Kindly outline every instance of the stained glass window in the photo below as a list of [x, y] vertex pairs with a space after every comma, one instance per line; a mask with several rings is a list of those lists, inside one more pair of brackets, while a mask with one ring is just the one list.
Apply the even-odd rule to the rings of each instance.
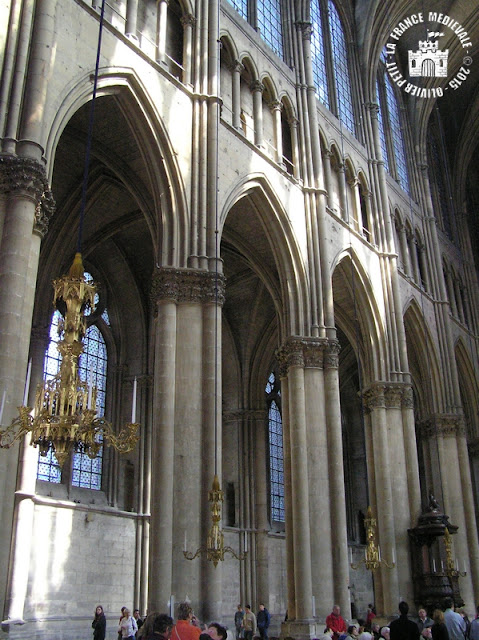
[[282, 422], [280, 408], [280, 389], [273, 372], [271, 374], [265, 389], [267, 397], [268, 407], [269, 435], [269, 457], [270, 479], [271, 519], [277, 522], [284, 522], [285, 518], [284, 493], [284, 464], [283, 451]]
[[329, 0], [328, 6], [329, 14], [329, 28], [330, 32], [335, 86], [338, 109], [338, 117], [353, 134], [355, 133], [354, 111], [352, 99], [350, 73], [349, 75], [348, 56], [344, 33], [339, 15], [333, 1]]
[[248, 0], [228, 0], [229, 2], [240, 15], [246, 20], [248, 19]]
[[260, 0], [257, 4], [257, 13], [258, 29], [260, 34], [263, 39], [272, 49], [277, 55], [283, 58], [283, 44], [282, 27], [281, 0]]
[[449, 205], [450, 201], [447, 176], [448, 172], [447, 159], [444, 153], [440, 153], [438, 140], [430, 128], [428, 134], [428, 161], [430, 184], [435, 186], [432, 192], [434, 207], [442, 229], [447, 234], [449, 238], [453, 239], [453, 231], [451, 221], [451, 215]]
[[319, 0], [312, 0], [311, 5], [312, 37], [311, 35], [311, 49], [312, 65], [314, 84], [320, 101], [329, 108], [329, 97], [327, 77], [323, 32]]
[[389, 118], [389, 124], [391, 133], [393, 150], [396, 164], [397, 177], [402, 188], [409, 193], [409, 180], [404, 141], [401, 125], [400, 116], [397, 99], [393, 85], [388, 75], [385, 75], [385, 81], [386, 99]]
[[382, 155], [384, 163], [385, 168], [389, 173], [389, 163], [387, 147], [384, 126], [384, 121], [383, 114], [384, 110], [382, 102], [382, 98], [381, 93], [379, 89], [379, 84], [377, 81], [377, 92], [379, 109], [378, 112], [378, 121], [379, 135], [381, 147]]
[[[93, 325], [87, 329], [84, 340], [84, 350], [79, 359], [79, 375], [82, 380], [89, 381], [91, 375], [93, 386], [97, 388], [96, 408], [98, 417], [104, 416], [105, 404], [107, 360], [106, 345], [103, 337], [97, 326]], [[102, 458], [103, 449], [101, 448], [96, 458], [92, 460], [84, 453], [75, 453], [73, 457], [72, 472], [72, 486], [101, 490], [101, 480]]]

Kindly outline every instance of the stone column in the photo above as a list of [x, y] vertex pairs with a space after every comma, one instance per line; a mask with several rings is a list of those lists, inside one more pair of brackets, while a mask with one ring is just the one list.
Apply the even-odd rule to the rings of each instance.
[[348, 197], [348, 187], [346, 179], [346, 175], [344, 163], [340, 163], [338, 170], [338, 182], [339, 194], [341, 210], [340, 214], [341, 218], [349, 224], [350, 222], [350, 212], [349, 212], [347, 199]]
[[[386, 413], [385, 385], [377, 384], [369, 389], [364, 395], [365, 404], [370, 416], [374, 470], [374, 486], [369, 489], [373, 491], [371, 502], [378, 525], [379, 541], [383, 550], [391, 559], [392, 551], [395, 546], [394, 503], [392, 485], [390, 452], [392, 448], [388, 438], [388, 425]], [[397, 611], [398, 588], [396, 572], [385, 568], [381, 572], [383, 611], [379, 612], [386, 616], [391, 616]]]
[[275, 159], [278, 164], [283, 165], [283, 153], [282, 130], [281, 114], [283, 106], [281, 102], [276, 100], [270, 103], [269, 105], [273, 115], [274, 135], [275, 144], [276, 152], [276, 157]]
[[[44, 166], [34, 159], [5, 155], [0, 160], [0, 180], [5, 198], [5, 214], [3, 232], [0, 247], [0, 393], [6, 392], [3, 422], [7, 425], [17, 414], [16, 407], [22, 403], [30, 340], [31, 324], [41, 236], [44, 232], [54, 209], [54, 203], [47, 183]], [[2, 481], [3, 526], [0, 541], [0, 595], [4, 599], [7, 580], [15, 484], [18, 451], [16, 447], [0, 452], [0, 477]]]
[[455, 289], [454, 289], [452, 277], [450, 269], [448, 268], [445, 274], [447, 291], [452, 314], [456, 317], [458, 315], [456, 302], [455, 295]]
[[263, 130], [262, 95], [264, 90], [264, 86], [258, 79], [251, 84], [251, 89], [253, 96], [254, 129], [254, 142], [257, 147], [263, 147]]
[[351, 216], [351, 211], [350, 214], [350, 221], [352, 217], [356, 218], [357, 229], [359, 233], [363, 234], [363, 229], [361, 213], [361, 208], [359, 194], [359, 181], [355, 176], [350, 179], [346, 181], [352, 194], [353, 199], [354, 203], [354, 216]]
[[166, 64], [166, 40], [167, 24], [168, 0], [158, 0], [157, 7], [157, 50], [156, 59], [159, 64]]
[[421, 279], [419, 268], [417, 249], [417, 239], [413, 236], [411, 236], [409, 245], [410, 247], [410, 255], [412, 266], [413, 278], [416, 283], [420, 285]]
[[464, 554], [464, 562], [468, 561], [469, 567], [467, 567], [469, 576], [472, 584], [472, 590], [475, 595], [479, 592], [479, 547], [477, 527], [476, 523], [470, 464], [465, 431], [461, 431], [457, 439], [459, 466], [463, 496], [464, 510], [467, 538], [467, 553]]
[[183, 83], [186, 85], [192, 85], [193, 54], [193, 30], [196, 23], [196, 18], [191, 14], [187, 14], [180, 19], [184, 29], [183, 50]]
[[177, 269], [163, 267], [154, 274], [152, 294], [158, 309], [155, 352], [154, 409], [152, 453], [153, 457], [150, 544], [149, 609], [163, 610], [172, 592], [178, 598], [189, 594], [193, 606], [205, 620], [218, 619], [221, 611], [221, 566], [215, 567], [203, 557], [188, 562], [183, 555], [184, 545], [191, 554], [206, 544], [206, 538], [212, 523], [208, 494], [212, 487], [215, 470], [221, 483], [221, 381], [219, 351], [221, 343], [220, 306], [223, 302], [224, 281], [221, 275], [192, 269]]
[[[154, 274], [152, 296], [156, 306], [156, 325], [153, 400], [152, 449], [153, 468], [152, 476], [150, 535], [150, 556], [148, 602], [148, 609], [152, 611], [165, 609], [170, 598], [173, 572], [172, 561], [174, 486], [175, 404], [176, 372], [177, 309], [176, 302], [180, 288], [175, 279], [175, 274], [168, 271], [160, 270]], [[182, 535], [185, 531], [179, 531], [178, 535]]]
[[307, 456], [306, 416], [305, 407], [304, 362], [301, 341], [291, 338], [283, 347], [279, 353], [279, 358], [288, 366], [288, 391], [291, 474], [291, 490], [293, 539], [294, 577], [296, 624], [312, 623], [312, 589], [310, 525]]
[[331, 169], [331, 161], [332, 153], [328, 150], [324, 150], [323, 155], [324, 179], [327, 201], [327, 205], [329, 209], [332, 209], [331, 192], [332, 194]]
[[421, 512], [421, 498], [418, 461], [414, 411], [413, 395], [412, 388], [409, 384], [403, 385], [401, 401], [403, 430], [403, 437], [405, 449], [407, 472], [408, 481], [407, 481], [409, 501], [409, 508], [411, 520], [409, 526], [412, 528], [416, 526], [418, 518]]
[[424, 287], [426, 291], [430, 291], [430, 280], [428, 268], [428, 262], [426, 258], [425, 245], [421, 244], [422, 245], [418, 245], [419, 259], [420, 268], [419, 272], [423, 279], [425, 283], [419, 283]]
[[290, 126], [292, 142], [292, 151], [293, 171], [293, 175], [296, 179], [300, 179], [300, 171], [299, 150], [298, 131], [299, 121], [296, 117], [291, 117], [288, 122]]
[[331, 535], [331, 522], [329, 488], [327, 428], [325, 391], [324, 384], [323, 359], [324, 350], [327, 346], [327, 340], [307, 340], [304, 351], [305, 367], [305, 388], [308, 456], [307, 461], [309, 485], [311, 536], [312, 593], [316, 602], [316, 613], [321, 619], [330, 613], [331, 604], [335, 601], [333, 567], [333, 541]]
[[334, 581], [334, 600], [340, 607], [343, 612], [349, 612], [350, 608], [349, 585], [349, 571], [344, 473], [339, 388], [339, 344], [337, 340], [329, 339], [324, 355], [324, 378], [328, 458], [328, 467], [330, 482], [329, 498], [330, 502], [332, 549], [332, 558]]
[[458, 313], [458, 317], [463, 324], [465, 323], [465, 319], [462, 293], [460, 285], [457, 277], [454, 281], [454, 286], [457, 304]]
[[[387, 574], [391, 579], [395, 591], [408, 601], [412, 601], [413, 595], [413, 586], [411, 580], [411, 572], [409, 542], [407, 531], [411, 526], [416, 526], [417, 518], [412, 516], [419, 515], [421, 505], [419, 489], [419, 476], [417, 460], [417, 455], [414, 451], [416, 439], [414, 431], [410, 432], [406, 431], [407, 424], [403, 422], [403, 395], [407, 387], [402, 383], [394, 383], [390, 382], [383, 385], [385, 402], [388, 446], [391, 453], [391, 468], [388, 472], [392, 478], [391, 488], [393, 505], [401, 504], [401, 508], [394, 508], [394, 529], [391, 538], [384, 537], [382, 524], [379, 534], [383, 559], [390, 564], [396, 557], [396, 568], [392, 570], [385, 568], [382, 575]], [[413, 512], [409, 511], [412, 502]], [[375, 468], [382, 463], [376, 462]], [[410, 441], [405, 440], [409, 437]]]
[[137, 27], [138, 5], [138, 0], [127, 0], [126, 13], [125, 35], [129, 38], [135, 41], [139, 40], [138, 39], [137, 34]]
[[402, 224], [400, 230], [400, 237], [401, 255], [402, 253], [404, 271], [407, 276], [412, 277], [411, 267], [407, 240], [406, 231], [404, 224]]
[[236, 59], [232, 67], [232, 123], [234, 128], [238, 129], [242, 129], [241, 120], [241, 74], [244, 70], [244, 65]]
[[[16, 492], [15, 497], [15, 510], [10, 578], [8, 585], [8, 592], [6, 604], [6, 617], [13, 619], [23, 619], [24, 607], [27, 591], [30, 566], [30, 555], [33, 536], [33, 528], [35, 504], [33, 499], [36, 491], [36, 481], [39, 450], [30, 446], [30, 434], [23, 439], [20, 448], [20, 458]], [[49, 341], [48, 327], [42, 330], [33, 330], [32, 335], [32, 341], [30, 353], [32, 358], [32, 381], [28, 402], [28, 406], [33, 406], [35, 397], [36, 381], [41, 382], [43, 378], [44, 355]]]
[[308, 492], [306, 423], [305, 408], [304, 364], [301, 352], [289, 354], [289, 368], [288, 372], [289, 386], [290, 421], [292, 491], [294, 534], [294, 541], [296, 612], [297, 620], [302, 621], [313, 618], [311, 605], [312, 591], [309, 506]]
[[[203, 376], [202, 401], [202, 416], [203, 420], [202, 431], [202, 462], [204, 490], [202, 501], [206, 508], [203, 510], [204, 524], [209, 519], [208, 526], [203, 528], [203, 534], [211, 527], [211, 517], [210, 506], [206, 501], [213, 479], [213, 473], [217, 474], [222, 486], [222, 429], [221, 334], [221, 307], [224, 302], [224, 278], [219, 274], [215, 280], [215, 273], [211, 272], [202, 277], [201, 294], [203, 305], [203, 336], [201, 369]], [[222, 612], [222, 562], [215, 567], [211, 561], [203, 561], [202, 574], [203, 617], [207, 620], [215, 620], [220, 619]], [[216, 285], [218, 289], [215, 295]]]
[[[282, 416], [283, 438], [284, 460], [284, 479], [285, 513], [286, 549], [287, 591], [287, 605], [288, 619], [296, 620], [296, 605], [294, 559], [294, 531], [293, 514], [291, 445], [289, 413], [290, 415], [288, 369], [286, 360], [278, 358], [280, 369], [280, 373], [282, 397]], [[288, 635], [288, 628], [285, 633]]]
[[[202, 364], [203, 378], [203, 444], [202, 448], [203, 464], [203, 485], [204, 489], [202, 498], [203, 506], [203, 541], [211, 525], [211, 516], [210, 505], [207, 500], [208, 492], [211, 488], [214, 474], [217, 473], [222, 489], [221, 472], [221, 385], [219, 349], [221, 344], [221, 309], [212, 302], [203, 306], [203, 360]], [[222, 562], [215, 567], [211, 561], [203, 560], [202, 565], [202, 577], [203, 617], [207, 620], [218, 620], [221, 615], [221, 602], [222, 598], [221, 589]]]

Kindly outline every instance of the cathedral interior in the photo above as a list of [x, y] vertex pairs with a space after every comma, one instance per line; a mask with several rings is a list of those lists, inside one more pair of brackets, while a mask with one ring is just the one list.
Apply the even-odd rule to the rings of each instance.
[[[301, 640], [318, 637], [334, 603], [348, 620], [364, 618], [370, 601], [385, 622], [397, 614], [399, 600], [430, 608], [449, 594], [472, 616], [479, 601], [479, 13], [474, 1], [460, 0], [2, 0], [0, 100], [0, 494], [2, 518], [0, 560], [1, 637], [70, 640], [89, 637], [95, 606], [105, 607], [108, 639], [116, 638], [120, 607], [175, 613], [175, 603], [188, 600], [201, 621], [220, 621], [232, 628], [237, 603], [266, 604], [273, 618], [270, 635]], [[69, 429], [65, 457], [52, 421], [61, 408], [49, 383], [68, 393], [67, 378], [76, 387]], [[91, 424], [98, 424], [90, 449], [76, 435], [77, 422]], [[138, 425], [138, 439], [123, 447], [123, 425]], [[36, 420], [39, 396], [50, 421]]]

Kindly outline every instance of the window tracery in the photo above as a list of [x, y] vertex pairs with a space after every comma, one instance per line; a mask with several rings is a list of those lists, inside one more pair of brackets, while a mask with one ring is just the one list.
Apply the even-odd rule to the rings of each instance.
[[410, 183], [405, 142], [399, 100], [389, 76], [386, 72], [384, 64], [385, 57], [383, 52], [380, 58], [376, 87], [379, 109], [378, 113], [379, 135], [383, 159], [386, 170], [394, 177], [405, 192], [410, 194]]
[[281, 409], [281, 394], [278, 382], [274, 373], [272, 372], [267, 382], [265, 390], [268, 408], [269, 446], [269, 468], [270, 490], [271, 512], [271, 520], [275, 522], [285, 522], [284, 487], [284, 466]]

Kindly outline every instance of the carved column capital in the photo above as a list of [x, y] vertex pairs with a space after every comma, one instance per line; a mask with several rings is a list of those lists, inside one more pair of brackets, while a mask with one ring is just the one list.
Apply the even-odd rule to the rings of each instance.
[[169, 267], [161, 267], [154, 272], [152, 280], [151, 299], [155, 307], [159, 301], [169, 300], [177, 303], [186, 302], [195, 302], [200, 303], [217, 302], [221, 307], [224, 303], [225, 278], [223, 274], [186, 268], [182, 269]]
[[243, 64], [238, 60], [234, 60], [231, 66], [231, 71], [236, 72], [240, 74], [243, 73], [243, 72], [245, 68]]
[[283, 104], [282, 102], [278, 100], [275, 100], [269, 103], [269, 105], [271, 111], [277, 111], [281, 112], [283, 108]]
[[324, 368], [329, 369], [337, 369], [339, 366], [339, 354], [341, 349], [339, 341], [335, 339], [328, 339], [325, 347], [324, 358]]
[[455, 414], [437, 414], [419, 423], [419, 432], [422, 438], [447, 437], [464, 437], [466, 434], [465, 425], [463, 417]]
[[327, 339], [314, 339], [305, 343], [303, 348], [305, 367], [323, 369], [325, 357], [325, 351], [327, 348]]
[[302, 38], [305, 40], [311, 40], [312, 35], [313, 31], [313, 27], [311, 22], [303, 21], [296, 21], [295, 25], [298, 31], [301, 31]]
[[386, 385], [383, 383], [375, 383], [365, 390], [363, 394], [363, 399], [365, 408], [369, 411], [380, 408], [386, 408]]
[[282, 376], [286, 375], [288, 370], [292, 366], [297, 366], [304, 367], [303, 348], [301, 338], [289, 338], [276, 352], [276, 356], [279, 363], [281, 375]]
[[257, 80], [255, 80], [250, 84], [250, 88], [252, 92], [256, 92], [263, 93], [265, 88], [265, 87], [261, 81]]
[[372, 119], [373, 118], [378, 119], [379, 110], [379, 106], [378, 104], [373, 102], [370, 102], [365, 104], [366, 108], [370, 111]]
[[404, 391], [401, 383], [398, 384], [390, 383], [385, 386], [384, 390], [385, 398], [385, 404], [387, 409], [400, 409], [402, 405], [403, 391]]
[[184, 28], [189, 26], [194, 27], [196, 24], [197, 19], [194, 15], [190, 14], [186, 14], [181, 17], [181, 23]]
[[281, 348], [277, 350], [276, 355], [281, 369], [282, 375], [286, 375], [287, 371], [290, 366], [300, 366], [306, 368], [317, 368], [322, 369], [328, 356], [328, 340], [325, 338], [310, 338], [290, 337]]
[[403, 387], [402, 404], [403, 408], [412, 409], [413, 409], [414, 405], [414, 401], [413, 390], [411, 385], [408, 384]]
[[35, 220], [34, 227], [36, 232], [43, 235], [47, 230], [49, 220], [55, 211], [55, 202], [50, 188], [48, 184], [44, 165], [31, 158], [24, 158], [8, 154], [0, 154], [0, 193], [7, 195], [28, 198], [35, 204]]

